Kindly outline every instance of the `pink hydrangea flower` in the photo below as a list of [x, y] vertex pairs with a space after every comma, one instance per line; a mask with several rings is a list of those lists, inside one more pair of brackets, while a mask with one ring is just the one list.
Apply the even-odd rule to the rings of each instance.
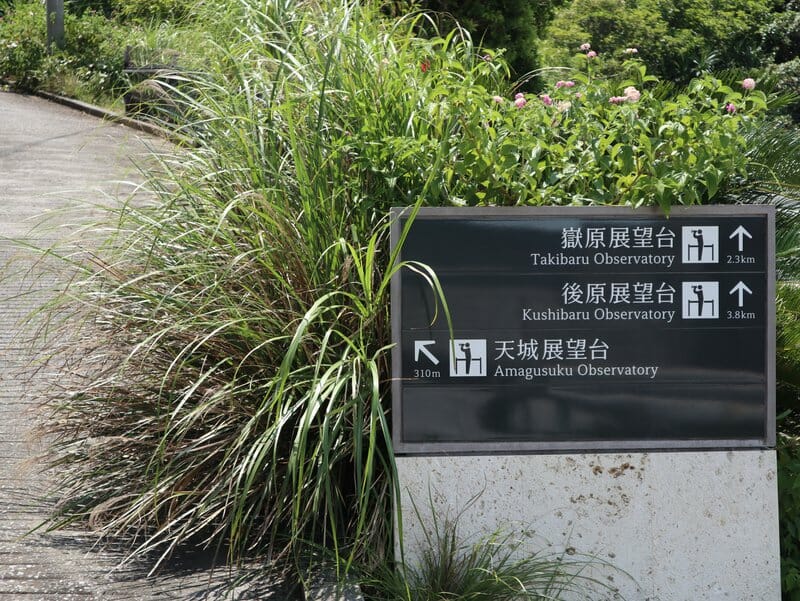
[[752, 90], [755, 88], [756, 84], [755, 80], [752, 78], [745, 78], [741, 83], [743, 89], [748, 90]]
[[736, 106], [732, 103], [728, 103], [727, 105], [726, 103], [725, 110], [730, 114], [735, 114], [737, 110]]
[[527, 100], [523, 97], [525, 96], [517, 95], [520, 97], [515, 98], [514, 103], [517, 108], [522, 108], [527, 104]]
[[596, 57], [597, 56], [597, 52], [590, 50], [591, 51], [587, 52], [586, 56], [588, 59], [592, 59]]
[[547, 94], [544, 94], [540, 96], [541, 101], [547, 106], [551, 106], [553, 105], [553, 101], [551, 97]]
[[556, 81], [555, 87], [558, 88], [567, 87], [565, 88], [570, 88], [575, 86], [575, 82], [573, 81], [565, 81], [561, 80], [557, 82]]
[[524, 98], [524, 94], [522, 93], [516, 93], [514, 97], [516, 99], [520, 99]]
[[504, 99], [503, 97], [498, 95], [494, 95], [492, 98], [492, 99], [495, 103], [500, 104], [504, 103]]
[[590, 50], [591, 46], [589, 42], [581, 44], [580, 49], [580, 50], [585, 51], [586, 51]]
[[630, 47], [632, 48], [626, 48], [623, 52], [628, 55], [634, 55], [639, 53], [638, 49], [634, 47]]
[[624, 95], [628, 101], [633, 102], [637, 102], [641, 96], [641, 92], [637, 90], [634, 86], [629, 86], [624, 89]]

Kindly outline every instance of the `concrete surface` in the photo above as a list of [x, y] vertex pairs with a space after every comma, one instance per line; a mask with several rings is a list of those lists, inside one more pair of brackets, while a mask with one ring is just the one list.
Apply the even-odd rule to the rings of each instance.
[[172, 562], [166, 571], [154, 579], [145, 577], [149, 566], [139, 565], [113, 571], [122, 556], [117, 552], [93, 548], [94, 538], [87, 532], [27, 533], [42, 522], [49, 508], [43, 497], [49, 486], [36, 463], [38, 447], [32, 434], [38, 418], [36, 411], [36, 381], [47, 374], [32, 375], [28, 360], [36, 351], [20, 335], [20, 322], [37, 303], [47, 298], [52, 279], [40, 279], [30, 257], [20, 252], [19, 240], [45, 246], [67, 236], [82, 235], [78, 228], [98, 213], [94, 205], [112, 203], [133, 193], [140, 179], [134, 163], [145, 159], [148, 148], [161, 146], [165, 142], [37, 98], [0, 92], [0, 266], [7, 267], [0, 275], [0, 601], [33, 601], [189, 599], [294, 599], [284, 587], [258, 575], [264, 572], [261, 565], [231, 573], [223, 569], [211, 570], [209, 562], [195, 556]]
[[[591, 599], [626, 599], [630, 601], [780, 601], [780, 579], [776, 459], [774, 450], [727, 452], [683, 452], [565, 455], [398, 457], [406, 554], [412, 563], [419, 557], [424, 525], [430, 530], [434, 514], [439, 523], [459, 516], [459, 533], [469, 541], [499, 529], [519, 540], [525, 553], [566, 553], [566, 559], [595, 558], [599, 563], [587, 573], [618, 589], [619, 595], [601, 593]], [[580, 594], [575, 601], [589, 601]]]
[[334, 570], [327, 570], [329, 571], [319, 572], [306, 582], [305, 601], [365, 601], [359, 586], [353, 582], [347, 582], [343, 585], [338, 582], [337, 576]]

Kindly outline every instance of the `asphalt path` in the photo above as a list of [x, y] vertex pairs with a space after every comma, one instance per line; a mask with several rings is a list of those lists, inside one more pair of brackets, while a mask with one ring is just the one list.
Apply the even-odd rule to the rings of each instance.
[[161, 140], [36, 97], [0, 92], [0, 268], [4, 268], [0, 283], [0, 601], [146, 600], [153, 599], [287, 599], [287, 594], [266, 581], [251, 580], [247, 586], [232, 588], [230, 583], [242, 575], [212, 568], [197, 556], [173, 562], [166, 571], [154, 577], [147, 577], [148, 565], [118, 567], [122, 554], [96, 546], [93, 533], [80, 530], [46, 533], [36, 529], [47, 516], [49, 482], [37, 458], [42, 446], [34, 434], [40, 416], [37, 410], [37, 387], [51, 375], [35, 370], [30, 359], [42, 350], [29, 343], [22, 324], [33, 308], [48, 298], [53, 285], [59, 286], [58, 274], [38, 269], [25, 245], [47, 246], [71, 236], [82, 236], [82, 225], [95, 219], [101, 207], [143, 192], [138, 187], [141, 180], [137, 166], [147, 161], [150, 151], [166, 147]]

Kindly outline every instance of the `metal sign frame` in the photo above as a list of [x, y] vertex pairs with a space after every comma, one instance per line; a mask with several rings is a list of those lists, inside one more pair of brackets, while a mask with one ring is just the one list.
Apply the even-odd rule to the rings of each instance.
[[[757, 217], [766, 218], [766, 323], [764, 358], [765, 374], [765, 402], [763, 437], [742, 439], [697, 439], [532, 441], [405, 442], [402, 437], [403, 410], [402, 335], [402, 302], [401, 277], [399, 272], [394, 274], [391, 283], [392, 371], [392, 390], [393, 446], [397, 455], [468, 454], [492, 454], [585, 451], [605, 452], [642, 450], [753, 449], [775, 447], [775, 209], [768, 205], [717, 205], [713, 206], [672, 207], [669, 217], [708, 218]], [[665, 219], [663, 212], [656, 208], [590, 207], [518, 207], [424, 208], [418, 210], [414, 220], [441, 220], [464, 219], [480, 221], [505, 220], [533, 220], [553, 218], [584, 219], [588, 218], [621, 219]], [[395, 248], [402, 235], [401, 218], [411, 215], [413, 208], [392, 208], [391, 215], [391, 248]]]

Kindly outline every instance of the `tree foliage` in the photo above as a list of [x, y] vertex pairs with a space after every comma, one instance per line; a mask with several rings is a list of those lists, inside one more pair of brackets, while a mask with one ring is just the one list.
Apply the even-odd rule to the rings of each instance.
[[427, 9], [451, 15], [487, 48], [505, 49], [505, 58], [516, 77], [523, 77], [538, 67], [537, 38], [544, 30], [554, 13], [555, 7], [561, 4], [564, 0], [491, 0], [487, 1], [473, 0], [460, 1], [456, 0], [424, 0], [421, 5]]
[[[800, 46], [800, 2], [796, 0], [790, 0], [781, 3], [777, 10], [761, 32], [762, 42], [762, 57], [766, 64], [765, 75], [775, 82], [776, 90], [796, 96], [800, 94], [800, 58], [796, 49]], [[800, 121], [800, 102], [795, 102], [790, 106], [788, 111], [796, 122]]]
[[[571, 62], [579, 45], [588, 41], [597, 52], [612, 54], [627, 47], [637, 47], [640, 56], [652, 72], [670, 81], [685, 83], [702, 70], [734, 65], [744, 68], [756, 67], [759, 63], [761, 40], [760, 32], [770, 21], [775, 5], [774, 0], [582, 0], [571, 2], [559, 10], [545, 31], [542, 52], [543, 63], [550, 65], [562, 65]], [[617, 65], [611, 60], [606, 66], [612, 71]]]

